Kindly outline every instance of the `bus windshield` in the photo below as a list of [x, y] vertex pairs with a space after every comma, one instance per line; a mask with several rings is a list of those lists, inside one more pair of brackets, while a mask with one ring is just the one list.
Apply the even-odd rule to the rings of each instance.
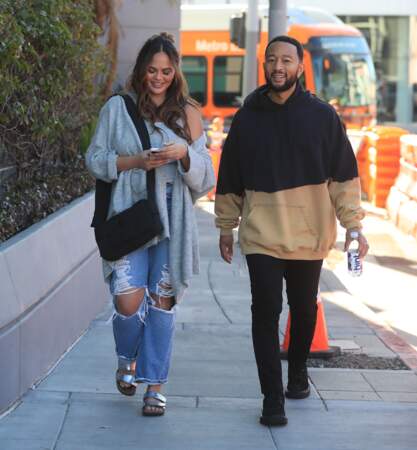
[[342, 36], [311, 37], [307, 48], [311, 53], [313, 64], [316, 95], [328, 102], [341, 107], [352, 107], [367, 106], [376, 103], [376, 88], [375, 73], [369, 48], [364, 37]]

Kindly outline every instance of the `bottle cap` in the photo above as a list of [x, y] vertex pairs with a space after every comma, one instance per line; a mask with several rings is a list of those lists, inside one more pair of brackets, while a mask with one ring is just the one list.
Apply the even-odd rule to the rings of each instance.
[[359, 232], [354, 230], [350, 232], [350, 237], [354, 239], [357, 239], [359, 236]]

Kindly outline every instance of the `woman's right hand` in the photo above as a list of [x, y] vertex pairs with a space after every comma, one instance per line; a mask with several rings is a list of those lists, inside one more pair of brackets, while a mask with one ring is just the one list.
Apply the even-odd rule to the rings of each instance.
[[141, 152], [137, 155], [138, 159], [138, 163], [137, 167], [143, 170], [148, 171], [162, 166], [166, 164], [169, 161], [154, 159], [151, 150], [146, 150]]
[[116, 161], [117, 171], [120, 172], [127, 170], [136, 169], [141, 169], [147, 171], [154, 169], [168, 163], [168, 161], [157, 159], [152, 154], [150, 150], [145, 150], [135, 155], [127, 156], [118, 156]]

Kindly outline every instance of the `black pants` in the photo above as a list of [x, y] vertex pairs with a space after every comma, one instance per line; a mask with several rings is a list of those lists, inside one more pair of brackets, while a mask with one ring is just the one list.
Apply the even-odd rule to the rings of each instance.
[[246, 255], [250, 277], [252, 297], [252, 336], [255, 355], [262, 392], [265, 397], [282, 397], [283, 391], [278, 322], [282, 308], [282, 297], [283, 281], [285, 277], [287, 295], [291, 316], [290, 342], [288, 353], [288, 361], [291, 367], [304, 364], [307, 358], [314, 334], [317, 314], [317, 306], [316, 301], [322, 264], [323, 260], [284, 260], [261, 254]]

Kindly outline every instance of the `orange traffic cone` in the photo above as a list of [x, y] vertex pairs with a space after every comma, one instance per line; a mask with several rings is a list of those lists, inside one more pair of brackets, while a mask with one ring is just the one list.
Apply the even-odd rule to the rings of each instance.
[[[319, 292], [317, 298], [317, 319], [315, 331], [312, 343], [310, 349], [309, 358], [322, 358], [326, 359], [335, 356], [339, 355], [341, 351], [340, 347], [333, 346], [329, 346], [326, 322], [324, 312], [324, 308]], [[286, 329], [283, 345], [281, 347], [281, 357], [286, 360], [290, 341], [291, 317], [289, 313]]]

